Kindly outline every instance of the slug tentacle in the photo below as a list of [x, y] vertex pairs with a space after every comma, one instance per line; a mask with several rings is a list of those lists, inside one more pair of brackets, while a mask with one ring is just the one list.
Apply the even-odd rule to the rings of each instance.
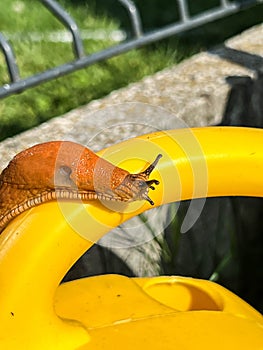
[[[161, 157], [162, 159], [162, 154], [158, 154], [156, 158], [153, 163], [150, 164], [149, 167], [147, 167], [144, 171], [139, 174], [142, 176], [144, 176], [144, 174], [147, 179], [148, 179], [149, 176], [156, 166], [160, 159]], [[151, 180], [148, 182], [156, 183], [154, 184], [158, 184], [160, 183], [156, 180]]]
[[159, 160], [162, 156], [160, 153], [156, 158], [152, 164], [143, 171], [137, 174], [128, 174], [124, 179], [122, 183], [115, 189], [115, 193], [116, 193], [122, 197], [124, 197], [128, 199], [125, 201], [147, 200], [152, 206], [154, 203], [148, 195], [149, 189], [156, 190], [153, 184], [158, 185], [159, 181], [155, 179], [151, 180], [147, 180], [149, 176], [156, 166]]
[[138, 200], [147, 200], [152, 206], [154, 203], [148, 195], [149, 190], [155, 190], [154, 186], [159, 184], [158, 180], [148, 180], [151, 173], [156, 166], [162, 155], [158, 155], [152, 164], [151, 164], [143, 171], [137, 174], [131, 174], [127, 171], [116, 166], [101, 158], [84, 146], [68, 141], [54, 141], [36, 145], [19, 153], [13, 159], [0, 175], [0, 233], [4, 228], [12, 219], [24, 211], [42, 203], [53, 200], [80, 200], [87, 201], [99, 199], [109, 201], [130, 202]]

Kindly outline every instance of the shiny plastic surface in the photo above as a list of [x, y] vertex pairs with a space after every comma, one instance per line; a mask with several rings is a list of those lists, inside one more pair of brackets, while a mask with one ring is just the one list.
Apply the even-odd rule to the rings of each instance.
[[[151, 279], [131, 279], [120, 276], [102, 276], [75, 281], [58, 286], [65, 274], [75, 261], [97, 240], [112, 228], [133, 216], [150, 208], [149, 203], [141, 202], [119, 207], [105, 207], [104, 203], [93, 202], [88, 204], [51, 202], [34, 208], [22, 214], [9, 224], [0, 236], [0, 326], [0, 346], [4, 349], [120, 349], [148, 348], [155, 349], [212, 349], [261, 349], [263, 342], [263, 327], [262, 316], [244, 302], [223, 288], [211, 282], [173, 277], [163, 277]], [[145, 161], [151, 162], [159, 152], [164, 156], [151, 176], [160, 180], [160, 186], [150, 194], [156, 206], [178, 200], [210, 196], [236, 195], [253, 196], [263, 196], [263, 130], [239, 128], [203, 128], [175, 130], [148, 135], [118, 144], [100, 153], [112, 162], [132, 172], [137, 172], [145, 165]]]

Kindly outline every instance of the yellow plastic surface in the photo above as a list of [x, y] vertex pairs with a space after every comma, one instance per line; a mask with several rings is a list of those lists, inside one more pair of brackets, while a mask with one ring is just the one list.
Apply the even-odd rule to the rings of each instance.
[[[263, 349], [263, 322], [260, 314], [229, 291], [212, 282], [176, 277], [164, 277], [149, 279], [134, 279], [113, 275], [101, 276], [75, 281], [58, 286], [65, 274], [75, 261], [97, 240], [112, 228], [133, 216], [150, 208], [150, 204], [143, 202], [105, 208], [104, 204], [95, 202], [87, 204], [50, 202], [34, 208], [22, 214], [10, 223], [0, 236], [0, 349], [7, 349], [176, 349]], [[150, 195], [156, 206], [173, 201], [200, 197], [232, 195], [263, 196], [263, 130], [239, 128], [218, 128], [185, 129], [155, 133], [118, 144], [100, 153], [113, 163], [133, 172], [141, 170], [146, 161], [151, 162], [159, 152], [163, 157], [151, 177], [159, 179], [161, 183]]]

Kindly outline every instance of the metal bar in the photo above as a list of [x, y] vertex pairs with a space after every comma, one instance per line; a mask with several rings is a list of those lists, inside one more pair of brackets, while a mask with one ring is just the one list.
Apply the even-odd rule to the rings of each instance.
[[16, 62], [15, 56], [11, 46], [8, 41], [1, 32], [0, 35], [0, 46], [2, 50], [5, 57], [6, 62], [10, 79], [11, 82], [15, 82], [19, 80], [19, 70], [17, 65]]
[[186, 1], [184, 0], [177, 0], [179, 8], [180, 16], [181, 21], [185, 23], [190, 20], [189, 16], [188, 5]]
[[84, 56], [85, 56], [82, 39], [81, 38], [78, 27], [74, 20], [72, 18], [56, 1], [52, 0], [41, 0], [41, 1], [57, 18], [67, 29], [69, 29], [72, 34], [73, 40], [74, 50], [74, 54], [76, 58], [80, 58]]
[[130, 18], [132, 24], [133, 32], [136, 38], [137, 38], [141, 37], [143, 33], [140, 15], [138, 10], [133, 1], [129, 0], [118, 0], [128, 11]]
[[[0, 98], [9, 96], [10, 95], [38, 85], [44, 82], [57, 78], [75, 71], [89, 66], [93, 64], [110, 58], [126, 52], [133, 49], [138, 48], [143, 46], [179, 33], [186, 30], [191, 29], [234, 13], [243, 8], [243, 4], [235, 3], [237, 2], [228, 4], [227, 8], [214, 8], [192, 17], [188, 21], [170, 25], [162, 29], [145, 34], [139, 38], [135, 38], [120, 44], [91, 55], [82, 57], [76, 60], [54, 68], [22, 80], [17, 81], [11, 84], [6, 84], [0, 88]], [[262, 0], [246, 1], [246, 7], [247, 7], [256, 3], [262, 3]]]
[[239, 2], [240, 8], [240, 9], [244, 9], [250, 6], [251, 6], [251, 2], [252, 4], [256, 2], [257, 3], [261, 3], [259, 4], [263, 3], [263, 0], [254, 0], [256, 1], [250, 0], [241, 0], [240, 4]]
[[221, 0], [220, 2], [222, 7], [225, 8], [227, 8], [229, 5], [229, 1], [227, 0]]

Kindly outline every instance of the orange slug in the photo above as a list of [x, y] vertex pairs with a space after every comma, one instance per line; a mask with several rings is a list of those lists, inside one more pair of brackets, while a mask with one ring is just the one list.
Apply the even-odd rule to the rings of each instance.
[[154, 162], [143, 171], [137, 174], [131, 174], [127, 171], [114, 165], [100, 157], [84, 146], [68, 141], [53, 141], [34, 146], [21, 152], [14, 157], [0, 175], [0, 232], [4, 229], [11, 220], [18, 215], [28, 209], [44, 202], [58, 199], [69, 200], [79, 200], [87, 201], [96, 199], [103, 200], [110, 200], [124, 202], [129, 202], [139, 200], [146, 200], [152, 205], [154, 204], [148, 195], [149, 188], [154, 190], [154, 185], [160, 184], [156, 179], [148, 180], [149, 176], [155, 167], [158, 161], [162, 155], [158, 155]]

